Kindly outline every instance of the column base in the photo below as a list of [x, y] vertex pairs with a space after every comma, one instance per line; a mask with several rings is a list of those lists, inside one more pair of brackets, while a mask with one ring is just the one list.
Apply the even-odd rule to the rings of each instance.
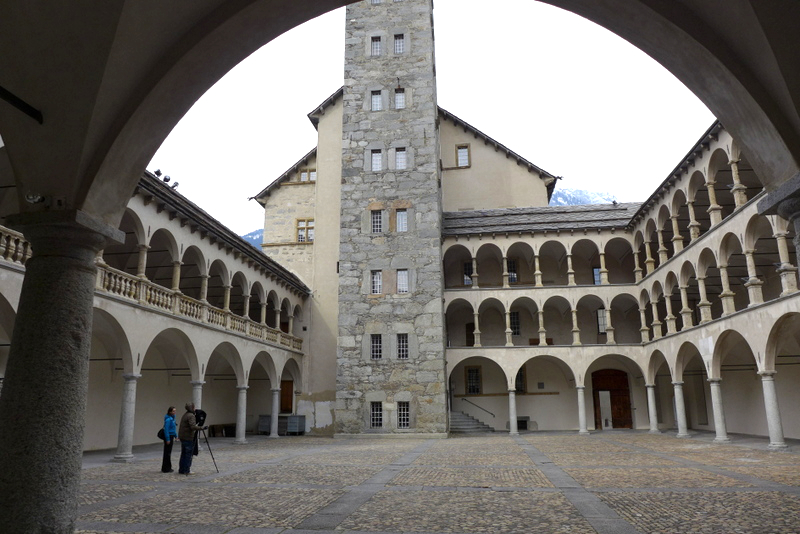
[[662, 432], [660, 430], [656, 429], [651, 429], [647, 432], [650, 434], [662, 434]]
[[272, 433], [267, 436], [269, 438], [267, 439], [279, 438], [279, 436], [276, 432], [274, 435]]
[[587, 430], [581, 430], [577, 433], [580, 435], [587, 436], [591, 435], [589, 431]]
[[787, 451], [789, 446], [785, 443], [770, 443], [768, 446], [768, 450], [775, 451]]
[[675, 437], [680, 438], [690, 438], [691, 436], [691, 434], [687, 433], [677, 433]]
[[128, 463], [133, 462], [135, 458], [133, 454], [118, 454], [113, 457], [111, 461], [117, 463]]
[[509, 432], [509, 435], [512, 436], [518, 436], [519, 434], [518, 430], [513, 432]]
[[732, 440], [728, 437], [716, 437], [713, 441], [713, 443], [718, 443], [727, 444], [732, 442]]
[[248, 444], [248, 441], [245, 439], [241, 439], [243, 440], [236, 440], [234, 441], [234, 445], [244, 445]]

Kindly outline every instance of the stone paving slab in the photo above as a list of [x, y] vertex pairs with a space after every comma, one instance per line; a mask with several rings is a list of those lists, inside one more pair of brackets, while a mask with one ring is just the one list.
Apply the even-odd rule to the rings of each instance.
[[587, 453], [602, 452], [631, 452], [630, 447], [619, 445], [603, 440], [587, 436], [563, 436], [529, 437], [527, 436], [523, 439], [544, 453], [553, 452], [583, 452]]
[[80, 488], [79, 499], [79, 506], [85, 506], [132, 495], [139, 493], [144, 493], [154, 490], [156, 486], [120, 484], [82, 484]]
[[720, 475], [696, 468], [568, 468], [564, 470], [584, 487], [593, 488], [665, 488], [678, 487], [687, 488], [732, 487], [752, 487], [752, 485], [728, 476]]
[[[800, 468], [788, 468], [784, 466], [755, 466], [753, 467], [728, 467], [727, 470], [737, 473], [751, 476], [777, 483], [789, 486], [800, 487]], [[800, 524], [800, 517], [798, 521]]]
[[495, 466], [533, 466], [534, 462], [526, 455], [521, 453], [513, 454], [499, 454], [487, 453], [481, 454], [475, 453], [455, 454], [452, 452], [440, 452], [436, 453], [427, 453], [418, 457], [413, 463], [416, 465], [432, 465], [459, 466], [472, 465]]
[[684, 452], [674, 455], [692, 461], [699, 461], [705, 464], [719, 466], [775, 465], [779, 465], [792, 466], [796, 468], [800, 468], [800, 456], [793, 454], [787, 454], [783, 452], [751, 451], [738, 449], [733, 451], [726, 451], [706, 450], [700, 451], [690, 454]]
[[654, 534], [734, 533], [797, 534], [800, 530], [800, 497], [774, 492], [753, 492], [736, 493], [676, 493], [672, 492], [636, 493], [611, 492], [597, 494], [600, 498], [641, 531]]
[[563, 466], [641, 466], [639, 467], [651, 466], [682, 465], [678, 462], [652, 454], [630, 453], [550, 453], [548, 455], [555, 464]]
[[223, 525], [229, 528], [235, 526], [264, 527], [292, 527], [341, 495], [341, 490], [314, 489], [229, 487], [223, 492], [214, 487], [193, 485], [173, 492], [115, 506], [80, 516], [79, 520], [132, 523], [151, 522], [170, 524]]
[[311, 455], [294, 457], [285, 462], [289, 464], [319, 464], [345, 466], [376, 465], [386, 465], [396, 461], [403, 456], [401, 453], [387, 452], [382, 453], [378, 452], [349, 454], [345, 452], [340, 453], [322, 453]]
[[431, 468], [413, 467], [403, 471], [390, 481], [388, 485], [401, 486], [429, 486], [452, 487], [476, 487], [480, 488], [501, 487], [527, 488], [532, 487], [544, 488], [553, 486], [538, 469], [530, 468], [485, 468], [481, 467], [459, 468], [435, 467]]
[[234, 474], [215, 478], [212, 483], [221, 484], [239, 483], [256, 484], [301, 484], [330, 485], [340, 487], [360, 484], [376, 474], [381, 468], [373, 466], [349, 466], [344, 470], [340, 466], [302, 465], [272, 465], [257, 468]]
[[400, 492], [384, 491], [377, 494], [342, 523], [338, 528], [346, 530], [401, 532], [425, 532], [448, 533], [458, 532], [504, 534], [545, 534], [562, 533], [579, 534], [596, 532], [589, 524], [562, 495], [556, 493], [483, 491], [475, 492], [444, 491], [440, 492], [416, 491]]

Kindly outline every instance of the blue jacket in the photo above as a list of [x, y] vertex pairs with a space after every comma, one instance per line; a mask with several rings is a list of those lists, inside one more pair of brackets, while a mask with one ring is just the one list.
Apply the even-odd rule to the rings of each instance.
[[164, 427], [165, 441], [169, 441], [174, 440], [177, 436], [177, 429], [174, 416], [169, 415], [165, 413], [164, 423]]

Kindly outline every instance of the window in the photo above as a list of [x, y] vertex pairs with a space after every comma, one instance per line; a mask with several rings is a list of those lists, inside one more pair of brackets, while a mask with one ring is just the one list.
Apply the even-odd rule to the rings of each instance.
[[382, 359], [382, 338], [381, 334], [371, 334], [370, 343], [370, 358], [373, 360], [378, 360]]
[[507, 262], [508, 278], [509, 284], [513, 284], [518, 282], [517, 265], [516, 260], [508, 259]]
[[397, 405], [397, 428], [410, 428], [410, 403], [407, 401], [399, 401]]
[[515, 389], [517, 393], [526, 393], [526, 379], [525, 366], [523, 365], [519, 370], [515, 378]]
[[403, 54], [405, 51], [405, 40], [403, 34], [395, 34], [394, 37], [394, 54]]
[[409, 358], [408, 333], [401, 333], [397, 335], [397, 359], [401, 360], [405, 360]]
[[408, 232], [408, 214], [406, 209], [398, 209], [396, 212], [396, 232]]
[[371, 271], [371, 294], [383, 294], [382, 287], [382, 271], [376, 270], [378, 271]]
[[378, 111], [382, 110], [382, 100], [381, 91], [371, 91], [371, 111]]
[[465, 366], [466, 380], [466, 394], [471, 395], [481, 395], [481, 366]]
[[304, 242], [313, 242], [314, 238], [314, 219], [297, 219], [297, 242], [301, 243]]
[[316, 181], [316, 169], [302, 169], [300, 172], [300, 182], [312, 182]]
[[472, 285], [472, 279], [473, 269], [472, 262], [464, 262], [463, 267], [463, 285], [468, 286]]
[[395, 109], [403, 109], [406, 107], [405, 90], [402, 88], [396, 88], [395, 91]]
[[457, 163], [457, 167], [469, 167], [470, 165], [469, 145], [460, 145], [456, 147]]
[[382, 233], [383, 229], [382, 210], [371, 210], [371, 233]]
[[381, 56], [381, 36], [373, 36], [371, 39], [371, 56]]
[[401, 269], [397, 271], [397, 293], [404, 294], [409, 292], [409, 288], [408, 269]]
[[395, 151], [395, 165], [396, 169], [401, 170], [405, 170], [407, 165], [406, 148], [397, 148]]
[[593, 268], [593, 277], [594, 285], [601, 285], [601, 279], [600, 268]]
[[598, 333], [605, 334], [607, 329], [606, 318], [606, 310], [602, 308], [597, 310], [597, 317]]
[[383, 428], [383, 417], [382, 402], [370, 402], [370, 428]]
[[371, 4], [380, 4], [381, 2], [381, 0], [371, 0]]
[[378, 149], [379, 150], [371, 150], [371, 170], [374, 172], [380, 172], [382, 169], [382, 151]]
[[518, 336], [521, 334], [520, 321], [520, 315], [519, 311], [510, 311], [510, 326], [512, 335]]

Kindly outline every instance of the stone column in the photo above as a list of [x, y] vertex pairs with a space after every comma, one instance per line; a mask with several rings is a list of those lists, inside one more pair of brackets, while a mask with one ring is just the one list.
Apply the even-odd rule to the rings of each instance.
[[762, 385], [768, 429], [770, 441], [768, 448], [771, 450], [783, 450], [787, 448], [784, 438], [775, 383], [774, 380], [775, 371], [761, 371]]
[[731, 167], [733, 183], [732, 193], [734, 197], [735, 207], [738, 208], [744, 205], [747, 201], [746, 190], [747, 188], [741, 182], [738, 165], [739, 159], [728, 161]]
[[546, 330], [544, 324], [544, 313], [543, 309], [539, 309], [538, 312], [539, 324], [539, 328], [538, 332], [539, 336], [539, 346], [543, 346], [547, 345], [546, 334]]
[[697, 220], [695, 215], [694, 206], [694, 201], [687, 201], [687, 205], [689, 213], [690, 219], [689, 227], [690, 235], [690, 242], [694, 241], [700, 237], [700, 224]]
[[684, 240], [680, 232], [680, 228], [678, 222], [678, 215], [673, 215], [670, 217], [674, 236], [672, 239], [674, 251], [675, 255], [682, 250], [683, 250], [684, 246], [683, 242]]
[[202, 388], [206, 381], [198, 380], [196, 381], [191, 381], [190, 383], [192, 386], [192, 401], [195, 405], [195, 409], [202, 409]]
[[224, 285], [224, 290], [223, 311], [230, 312], [230, 302], [231, 292], [232, 286], [228, 285]]
[[610, 308], [605, 309], [606, 321], [606, 330], [607, 340], [606, 344], [615, 344], [614, 330], [615, 330], [612, 324], [611, 320], [612, 314]]
[[763, 282], [758, 278], [757, 271], [754, 259], [754, 250], [748, 248], [745, 253], [748, 276], [749, 277], [746, 283], [744, 284], [748, 291], [748, 296], [749, 302], [748, 307], [763, 303], [763, 295], [762, 288]]
[[472, 261], [473, 271], [471, 275], [472, 282], [472, 286], [477, 289], [479, 289], [478, 271], [477, 260], [476, 258], [472, 258]]
[[722, 290], [719, 296], [722, 303], [723, 309], [722, 316], [726, 316], [736, 312], [734, 299], [735, 294], [730, 287], [730, 282], [727, 270], [727, 265], [721, 264], [718, 267], [720, 272], [721, 280]]
[[503, 262], [503, 271], [502, 275], [503, 279], [503, 288], [510, 288], [509, 281], [508, 264], [508, 260], [506, 256], [503, 256], [502, 260]]
[[208, 283], [210, 276], [203, 274], [201, 277], [200, 300], [205, 303], [207, 303]]
[[721, 215], [722, 207], [717, 202], [715, 190], [715, 181], [711, 180], [706, 182], [710, 205], [707, 211], [710, 216], [712, 226], [719, 224], [722, 220], [722, 213]]
[[575, 275], [572, 264], [572, 254], [567, 254], [567, 264], [568, 286], [576, 286], [575, 279]]
[[577, 312], [576, 308], [571, 310], [572, 316], [573, 329], [572, 327], [573, 340], [572, 345], [581, 345], [580, 336], [580, 330], [578, 326]]
[[139, 374], [123, 374], [124, 383], [123, 387], [119, 427], [118, 432], [118, 440], [117, 451], [113, 458], [114, 462], [131, 462], [134, 458], [132, 452], [136, 401], [137, 382], [141, 375]]
[[576, 387], [578, 403], [579, 431], [579, 435], [589, 435], [589, 432], [587, 428], [586, 407], [585, 400], [585, 386], [581, 385]]
[[693, 312], [689, 307], [687, 289], [688, 291], [688, 286], [679, 286], [680, 293], [681, 297], [682, 308], [680, 311], [683, 321], [682, 331], [693, 327]]
[[650, 247], [650, 242], [645, 240], [643, 244], [645, 252], [645, 273], [648, 275], [654, 271], [655, 267], [655, 261], [652, 255]]
[[700, 309], [700, 324], [704, 324], [712, 320], [711, 309], [711, 303], [708, 301], [705, 283], [705, 277], [696, 277], [701, 300], [698, 304], [698, 308]]
[[722, 443], [727, 443], [731, 441], [727, 435], [726, 425], [722, 400], [721, 387], [721, 378], [709, 378], [710, 387], [716, 436], [713, 442]]
[[288, 326], [287, 330], [288, 330], [287, 334], [291, 335], [295, 335], [293, 334], [294, 324], [294, 317], [295, 316], [291, 315], [288, 318]]
[[646, 384], [648, 408], [649, 422], [650, 425], [649, 434], [660, 434], [661, 432], [658, 428], [657, 411], [655, 389], [655, 384]]
[[97, 252], [111, 243], [124, 243], [124, 233], [80, 211], [64, 210], [17, 214], [6, 218], [6, 225], [22, 232], [32, 246], [33, 254], [26, 264], [0, 402], [0, 513], [3, 531], [9, 534], [24, 534], [38, 532], [65, 534], [75, 531], [82, 456], [96, 272], [95, 259]]
[[237, 408], [236, 433], [234, 444], [245, 444], [247, 443], [245, 435], [246, 425], [247, 399], [247, 390], [249, 386], [245, 385], [241, 385], [236, 387], [238, 391]]
[[260, 324], [265, 325], [266, 325], [266, 319], [267, 303], [265, 302], [261, 302], [260, 305], [261, 310], [260, 311]]
[[512, 331], [510, 321], [510, 311], [505, 311], [505, 335], [506, 339], [505, 346], [513, 346]]
[[280, 410], [280, 388], [274, 388], [271, 390], [272, 394], [271, 416], [270, 427], [270, 438], [278, 438], [278, 422]]
[[600, 281], [601, 285], [605, 285], [609, 284], [608, 275], [608, 271], [606, 267], [605, 256], [603, 252], [599, 252], [600, 268]]
[[652, 325], [653, 335], [653, 339], [658, 339], [662, 337], [662, 323], [659, 319], [657, 305], [657, 301], [651, 301], [651, 309], [653, 317]]
[[677, 438], [685, 438], [691, 436], [688, 432], [684, 398], [682, 386], [683, 386], [683, 381], [673, 382], [674, 389], [676, 417], [678, 428]]
[[180, 261], [173, 261], [172, 284], [171, 290], [176, 292], [180, 292], [180, 285], [181, 267], [183, 263]]
[[244, 297], [243, 308], [243, 312], [242, 317], [246, 319], [249, 318], [250, 310], [250, 300], [251, 296], [247, 293]]
[[633, 253], [634, 266], [634, 270], [635, 282], [639, 282], [643, 279], [642, 269], [639, 263], [639, 257], [638, 253]]
[[785, 232], [779, 232], [774, 235], [777, 242], [779, 255], [781, 264], [777, 271], [781, 277], [782, 291], [780, 295], [782, 297], [793, 293], [798, 290], [797, 281], [797, 268], [791, 264]]
[[657, 238], [659, 247], [658, 249], [659, 261], [661, 265], [668, 260], [668, 250], [665, 245], [663, 237], [663, 230], [658, 228], [657, 232]]
[[150, 248], [149, 246], [141, 243], [138, 247], [138, 256], [137, 273], [137, 277], [142, 279], [146, 279], [146, 271], [147, 253]]
[[666, 314], [665, 320], [667, 325], [667, 333], [672, 334], [677, 332], [676, 325], [676, 318], [673, 312], [671, 297], [671, 295], [664, 295], [665, 300]]
[[534, 254], [534, 258], [535, 270], [534, 274], [535, 278], [535, 287], [543, 287], [542, 280], [542, 273], [540, 269], [540, 264], [539, 255]]
[[509, 415], [509, 435], [518, 435], [517, 415], [516, 406], [516, 393], [515, 389], [508, 389]]
[[640, 319], [641, 327], [640, 326], [641, 342], [644, 343], [649, 342], [650, 338], [649, 327], [647, 326], [646, 319], [645, 308], [639, 308], [640, 315]]
[[274, 315], [275, 321], [275, 328], [276, 330], [280, 330], [281, 320], [280, 322], [281, 316], [281, 311], [278, 307], [275, 311], [275, 317]]
[[474, 315], [474, 330], [473, 334], [474, 338], [474, 347], [481, 347], [480, 333], [481, 335], [479, 324], [479, 313], [475, 312]]

